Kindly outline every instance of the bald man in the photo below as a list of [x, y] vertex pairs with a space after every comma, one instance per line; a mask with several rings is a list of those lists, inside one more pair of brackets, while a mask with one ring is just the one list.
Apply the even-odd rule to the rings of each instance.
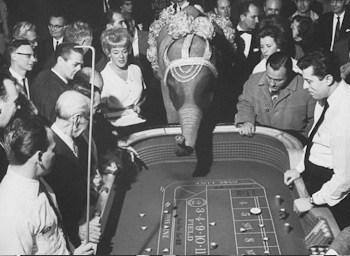
[[[87, 161], [87, 143], [81, 135], [88, 127], [89, 122], [90, 106], [89, 98], [73, 90], [69, 90], [62, 93], [59, 97], [56, 104], [56, 120], [51, 127], [56, 145], [55, 150], [56, 158], [53, 165], [52, 172], [48, 175], [46, 180], [55, 192], [57, 200], [62, 216], [63, 226], [68, 234], [70, 242], [75, 246], [79, 245], [82, 239], [79, 235], [79, 228], [80, 224], [85, 222], [84, 212], [86, 205]], [[100, 232], [100, 225], [98, 221], [94, 220], [90, 229], [90, 241], [95, 242], [99, 242]]]
[[266, 0], [265, 3], [264, 7], [264, 11], [266, 16], [271, 15], [279, 15], [281, 14], [282, 6], [282, 0]]

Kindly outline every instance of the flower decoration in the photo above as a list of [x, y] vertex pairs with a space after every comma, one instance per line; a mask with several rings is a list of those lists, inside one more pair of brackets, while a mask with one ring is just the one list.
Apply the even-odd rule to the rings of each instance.
[[206, 17], [198, 17], [193, 21], [192, 26], [192, 31], [197, 35], [203, 38], [211, 40], [213, 37], [215, 33], [214, 32], [214, 27], [210, 20]]
[[166, 26], [168, 34], [175, 40], [184, 37], [188, 34], [193, 33], [205, 39], [210, 40], [214, 37], [215, 33], [213, 22], [222, 30], [227, 40], [235, 47], [235, 30], [230, 20], [224, 17], [218, 16], [216, 14], [212, 13], [205, 17], [201, 16], [194, 18], [182, 11], [176, 13], [176, 12], [172, 5], [160, 12], [159, 19], [154, 21], [149, 28], [149, 35], [148, 42], [149, 46], [147, 50], [147, 58], [150, 62], [155, 73], [159, 70], [158, 57], [158, 50], [157, 39], [161, 30]]

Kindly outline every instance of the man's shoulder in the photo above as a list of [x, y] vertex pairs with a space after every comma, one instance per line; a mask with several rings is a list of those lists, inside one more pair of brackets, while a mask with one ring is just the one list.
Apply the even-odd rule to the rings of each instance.
[[266, 73], [264, 70], [263, 72], [259, 72], [257, 73], [251, 74], [246, 82], [246, 86], [253, 87], [257, 87], [262, 84], [264, 83], [264, 78]]

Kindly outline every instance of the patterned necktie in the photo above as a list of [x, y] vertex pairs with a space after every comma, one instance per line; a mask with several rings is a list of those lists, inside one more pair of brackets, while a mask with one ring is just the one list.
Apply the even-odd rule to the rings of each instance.
[[313, 139], [316, 133], [323, 121], [325, 116], [325, 114], [329, 106], [329, 105], [326, 99], [325, 102], [323, 110], [320, 117], [317, 122], [313, 129], [312, 130], [308, 139], [308, 141], [305, 153], [304, 161], [305, 165], [306, 165], [309, 159], [310, 155], [311, 148], [313, 144]]

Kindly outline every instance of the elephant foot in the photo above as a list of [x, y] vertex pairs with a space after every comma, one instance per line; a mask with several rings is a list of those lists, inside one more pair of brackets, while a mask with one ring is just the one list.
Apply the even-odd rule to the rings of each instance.
[[188, 156], [192, 154], [194, 150], [193, 147], [187, 146], [185, 144], [185, 139], [183, 135], [177, 135], [175, 138], [177, 146], [175, 153], [178, 156]]

